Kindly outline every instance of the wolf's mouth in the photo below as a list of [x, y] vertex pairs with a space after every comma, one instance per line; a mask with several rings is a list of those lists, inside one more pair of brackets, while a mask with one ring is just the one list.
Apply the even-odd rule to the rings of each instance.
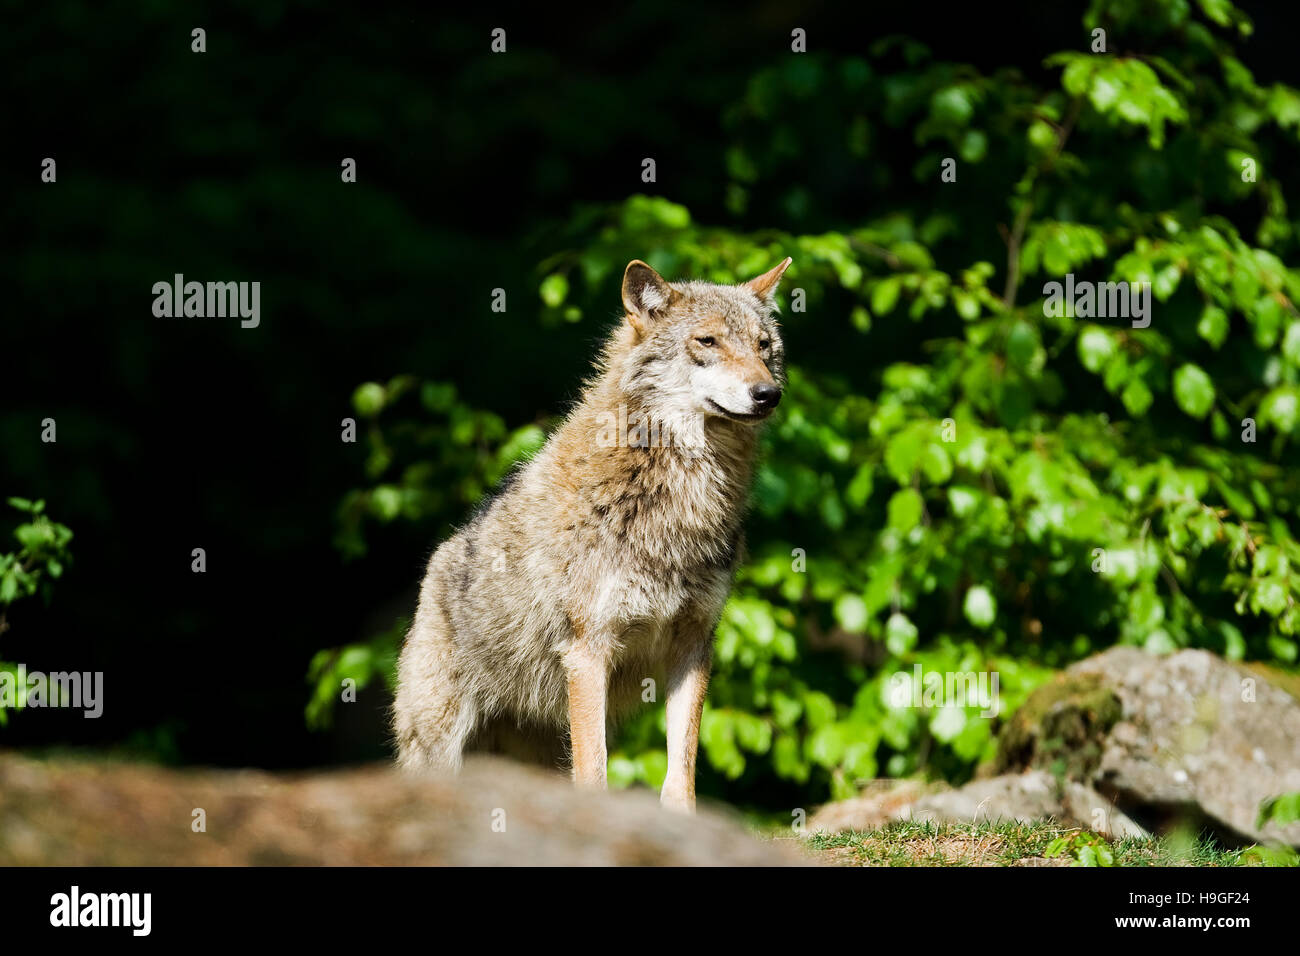
[[771, 409], [756, 413], [739, 413], [731, 411], [727, 409], [711, 399], [705, 399], [710, 406], [724, 416], [735, 421], [750, 422], [755, 422], [760, 421], [766, 418], [770, 415]]

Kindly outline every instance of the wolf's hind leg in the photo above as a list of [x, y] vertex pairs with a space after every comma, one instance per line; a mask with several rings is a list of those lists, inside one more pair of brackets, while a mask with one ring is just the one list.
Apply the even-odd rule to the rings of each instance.
[[441, 622], [432, 623], [426, 615], [419, 615], [407, 637], [399, 659], [398, 684], [393, 710], [393, 721], [400, 766], [406, 769], [459, 769], [466, 744], [478, 723], [476, 708], [459, 683], [448, 637], [442, 630]]

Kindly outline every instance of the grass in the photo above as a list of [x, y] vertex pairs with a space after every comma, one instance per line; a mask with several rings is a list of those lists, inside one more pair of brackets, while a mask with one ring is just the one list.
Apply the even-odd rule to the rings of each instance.
[[987, 822], [967, 824], [908, 821], [892, 823], [876, 830], [812, 834], [804, 845], [821, 863], [849, 866], [1172, 866], [1227, 867], [1247, 865], [1298, 865], [1295, 852], [1261, 847], [1227, 850], [1209, 836], [1186, 833], [1143, 839], [1128, 838], [1110, 841], [1088, 831], [1047, 823]]

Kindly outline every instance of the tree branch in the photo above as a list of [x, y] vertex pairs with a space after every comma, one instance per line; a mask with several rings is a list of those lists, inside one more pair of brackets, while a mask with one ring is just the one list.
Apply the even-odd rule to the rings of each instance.
[[1076, 123], [1082, 108], [1082, 98], [1076, 97], [1072, 102], [1070, 112], [1065, 122], [1058, 130], [1056, 143], [1052, 151], [1032, 174], [1035, 185], [1028, 194], [1009, 235], [1003, 230], [1004, 238], [1007, 243], [1007, 276], [1002, 299], [1004, 309], [1013, 309], [1020, 280], [1020, 267], [1019, 260], [1020, 250], [1026, 228], [1034, 210], [1035, 190], [1039, 176], [1051, 170], [1062, 151]]

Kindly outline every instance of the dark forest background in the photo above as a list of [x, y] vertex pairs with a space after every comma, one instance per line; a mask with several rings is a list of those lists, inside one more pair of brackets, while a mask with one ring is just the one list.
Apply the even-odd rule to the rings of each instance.
[[[74, 530], [71, 561], [47, 604], [33, 598], [10, 607], [0, 658], [44, 670], [104, 670], [106, 713], [96, 722], [65, 712], [17, 715], [0, 733], [2, 746], [104, 748], [171, 762], [289, 768], [386, 756], [384, 684], [375, 681], [324, 730], [307, 729], [308, 664], [321, 649], [365, 641], [411, 610], [426, 556], [468, 506], [450, 502], [443, 520], [383, 522], [367, 529], [364, 560], [340, 548], [340, 501], [362, 482], [369, 448], [338, 439], [358, 385], [404, 373], [455, 384], [460, 401], [517, 427], [550, 421], [573, 397], [603, 330], [618, 315], [617, 274], [605, 275], [581, 321], [547, 321], [538, 293], [548, 257], [572, 244], [584, 211], [646, 192], [688, 208], [694, 223], [813, 236], [871, 220], [901, 202], [918, 209], [941, 204], [939, 179], [904, 176], [918, 158], [913, 137], [880, 130], [863, 158], [838, 149], [845, 117], [806, 102], [793, 161], [734, 201], [734, 133], [722, 121], [762, 71], [790, 58], [790, 29], [802, 26], [820, 63], [853, 59], [893, 33], [917, 39], [932, 60], [1019, 71], [1029, 86], [1059, 85], [1044, 57], [1059, 50], [1087, 51], [1086, 3], [902, 4], [760, 3], [735, 11], [670, 0], [590, 14], [551, 6], [381, 9], [304, 2], [102, 3], [5, 4], [1, 39], [6, 81], [4, 316], [0, 321], [0, 493], [45, 500], [48, 513]], [[828, 331], [790, 325], [786, 347], [794, 360], [864, 384], [915, 342], [907, 327], [866, 340], [846, 322]], [[245, 331], [236, 321], [154, 319], [150, 286], [179, 272], [192, 279], [261, 281], [262, 326]], [[1256, 30], [1239, 48], [1259, 85], [1295, 81], [1296, 8], [1244, 2]], [[991, 221], [962, 238], [1001, 267], [1006, 249]], [[1022, 170], [991, 166], [967, 188], [1007, 194]], [[58, 184], [40, 183], [40, 160], [57, 158]], [[507, 29], [508, 53], [489, 52], [492, 28]], [[357, 159], [358, 183], [340, 183], [342, 158]], [[511, 311], [492, 313], [490, 290], [505, 288]], [[642, 157], [656, 158], [658, 183], [641, 183]], [[57, 444], [38, 440], [44, 418], [57, 419]], [[207, 29], [207, 53], [190, 52], [193, 27]], [[207, 573], [190, 572], [192, 548], [206, 548]], [[1, 515], [5, 535], [21, 515]]]

